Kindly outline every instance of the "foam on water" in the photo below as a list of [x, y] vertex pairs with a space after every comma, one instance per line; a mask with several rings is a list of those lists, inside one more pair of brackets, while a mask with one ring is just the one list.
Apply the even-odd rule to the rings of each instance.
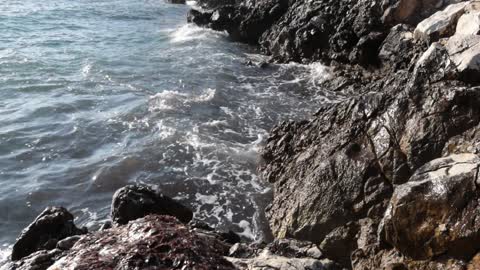
[[172, 43], [184, 43], [189, 42], [195, 40], [205, 40], [215, 38], [226, 37], [226, 34], [197, 26], [193, 24], [186, 24], [173, 31], [170, 35]]
[[7, 263], [10, 261], [10, 258], [12, 246], [7, 245], [4, 245], [0, 246], [0, 270], [8, 270], [10, 269]]

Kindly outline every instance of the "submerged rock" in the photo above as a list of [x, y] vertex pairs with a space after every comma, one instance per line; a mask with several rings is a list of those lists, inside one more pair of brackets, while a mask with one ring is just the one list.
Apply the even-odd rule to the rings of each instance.
[[41, 250], [50, 250], [55, 248], [59, 240], [61, 240], [70, 236], [78, 235], [87, 233], [87, 229], [80, 229], [75, 226], [73, 220], [73, 215], [64, 208], [62, 207], [48, 207], [26, 228], [21, 233], [13, 247], [11, 256], [12, 260], [18, 260], [35, 252]]
[[140, 218], [150, 214], [167, 215], [174, 216], [184, 223], [188, 223], [192, 219], [193, 215], [191, 210], [172, 199], [162, 194], [158, 191], [146, 185], [130, 185], [118, 190], [113, 196], [111, 210], [111, 217], [113, 221], [118, 224], [126, 224], [130, 221]]

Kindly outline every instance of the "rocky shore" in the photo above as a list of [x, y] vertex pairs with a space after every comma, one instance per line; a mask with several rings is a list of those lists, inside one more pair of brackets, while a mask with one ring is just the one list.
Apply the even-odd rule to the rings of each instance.
[[228, 32], [233, 40], [257, 45], [274, 62], [321, 62], [330, 67], [332, 77], [321, 86], [326, 90], [350, 96], [345, 100], [322, 104], [309, 120], [279, 123], [271, 132], [262, 152], [259, 172], [264, 180], [273, 184], [274, 198], [265, 212], [275, 239], [270, 244], [246, 243], [232, 232], [219, 232], [192, 219], [192, 211], [148, 186], [128, 186], [116, 192], [112, 204], [112, 223], [95, 233], [73, 225], [73, 216], [64, 208], [48, 208], [20, 235], [13, 249], [11, 269], [314, 269], [396, 270], [411, 269], [480, 269], [480, 156], [480, 2], [447, 0], [312, 0], [234, 0], [228, 1], [200, 0], [201, 9], [191, 11], [188, 20], [201, 26]]
[[480, 2], [437, 0], [334, 1], [324, 0], [304, 1], [246, 0], [222, 5], [200, 2], [204, 9], [189, 13], [189, 21], [213, 29], [228, 32], [232, 39], [256, 45], [275, 62], [295, 61], [305, 63], [319, 61], [331, 67], [331, 79], [321, 86], [326, 90], [345, 94], [351, 97], [343, 101], [323, 104], [310, 120], [281, 123], [272, 130], [262, 153], [261, 176], [274, 185], [274, 198], [266, 212], [275, 239], [291, 238], [315, 243], [326, 257], [350, 269], [480, 269], [480, 228], [478, 204], [480, 199], [478, 173], [479, 164], [480, 78]]

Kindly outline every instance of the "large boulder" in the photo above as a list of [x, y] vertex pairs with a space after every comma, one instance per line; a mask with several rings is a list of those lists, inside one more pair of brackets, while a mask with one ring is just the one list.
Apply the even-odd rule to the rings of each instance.
[[451, 139], [471, 131], [475, 135], [480, 121], [480, 88], [464, 86], [461, 82], [448, 80], [454, 70], [446, 50], [432, 50], [425, 55], [416, 54], [407, 70], [399, 70], [387, 76], [379, 77], [372, 76], [341, 80], [336, 78], [324, 84], [326, 89], [341, 89], [352, 92], [352, 97], [329, 103], [325, 102], [310, 120], [282, 123], [272, 130], [263, 150], [262, 178], [274, 184], [274, 199], [266, 211], [273, 234], [278, 238], [287, 237], [312, 241], [319, 244], [325, 241], [330, 250], [343, 249], [340, 260], [356, 249], [355, 245], [346, 244], [353, 234], [344, 228], [350, 223], [355, 224], [368, 217], [377, 223], [382, 219], [395, 185], [400, 185], [408, 181], [413, 172], [430, 161], [448, 153], [447, 144]]
[[160, 191], [146, 185], [128, 185], [118, 190], [113, 196], [111, 210], [111, 217], [113, 221], [118, 224], [125, 224], [133, 220], [140, 218], [150, 214], [167, 215], [173, 216], [177, 218], [182, 222], [187, 223], [192, 219], [193, 215], [191, 210], [167, 196], [163, 195]]
[[222, 256], [228, 252], [229, 247], [213, 237], [194, 232], [175, 218], [170, 216], [163, 216], [151, 215], [130, 222], [128, 225], [120, 226], [90, 234], [82, 238], [69, 250], [68, 254], [57, 261], [48, 270], [67, 269], [75, 269], [79, 270], [96, 269], [100, 270], [115, 269], [215, 269], [223, 270], [236, 269]]
[[480, 12], [476, 11], [474, 12], [468, 13], [461, 16], [458, 21], [457, 24], [456, 28], [455, 35], [479, 35], [480, 33]]
[[417, 170], [408, 182], [396, 187], [383, 221], [385, 240], [406, 255], [416, 259], [430, 259], [442, 254], [458, 258], [471, 258], [480, 248], [480, 221], [476, 218], [480, 213], [480, 194], [477, 186], [480, 182], [477, 178], [480, 165], [480, 158], [473, 154], [461, 154], [433, 160]]
[[417, 40], [436, 41], [441, 38], [450, 36], [454, 34], [455, 32], [458, 19], [465, 13], [468, 2], [463, 2], [459, 3], [450, 5], [443, 10], [437, 12], [430, 17], [424, 20], [418, 24], [414, 32], [414, 36]]
[[455, 65], [462, 80], [470, 82], [480, 82], [480, 35], [455, 35], [446, 41], [445, 46], [450, 56], [450, 58]]
[[50, 250], [55, 248], [58, 241], [73, 235], [86, 234], [86, 229], [78, 229], [73, 222], [74, 218], [72, 214], [62, 207], [48, 207], [26, 228], [21, 233], [13, 247], [11, 256], [12, 260], [18, 260], [35, 252], [41, 250]]

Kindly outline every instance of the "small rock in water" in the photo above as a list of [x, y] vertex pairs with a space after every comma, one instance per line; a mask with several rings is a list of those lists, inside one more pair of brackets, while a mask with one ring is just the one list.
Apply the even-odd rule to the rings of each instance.
[[73, 215], [64, 208], [62, 207], [48, 207], [26, 228], [21, 233], [13, 247], [11, 259], [14, 260], [18, 260], [35, 252], [40, 250], [56, 248], [55, 247], [58, 241], [68, 237], [87, 233], [86, 228], [80, 229], [75, 226], [73, 220]]
[[193, 215], [192, 211], [181, 204], [146, 185], [130, 185], [120, 189], [114, 194], [111, 209], [111, 216], [114, 223], [121, 224], [126, 224], [130, 221], [152, 214], [167, 215], [175, 217], [184, 223], [188, 223], [192, 219]]

